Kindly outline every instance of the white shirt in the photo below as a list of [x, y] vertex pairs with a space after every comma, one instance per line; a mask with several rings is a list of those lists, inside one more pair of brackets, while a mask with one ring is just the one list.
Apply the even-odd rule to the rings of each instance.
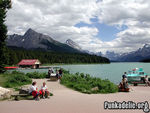
[[145, 77], [145, 80], [148, 81], [148, 77], [149, 76]]
[[45, 86], [43, 86], [42, 85], [41, 90], [46, 90], [47, 88], [46, 84]]
[[36, 91], [37, 87], [38, 86], [34, 86], [32, 85], [29, 90], [29, 93], [33, 92], [31, 91]]

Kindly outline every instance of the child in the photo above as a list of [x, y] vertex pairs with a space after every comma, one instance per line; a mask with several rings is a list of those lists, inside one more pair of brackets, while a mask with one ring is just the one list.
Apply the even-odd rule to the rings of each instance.
[[46, 98], [44, 97], [49, 98], [48, 95], [49, 97], [49, 92], [45, 82], [43, 82], [43, 85], [41, 87], [40, 93], [42, 96], [42, 98]]

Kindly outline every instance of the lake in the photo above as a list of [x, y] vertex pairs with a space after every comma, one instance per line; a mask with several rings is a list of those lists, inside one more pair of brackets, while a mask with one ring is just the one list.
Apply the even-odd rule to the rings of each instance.
[[[102, 64], [89, 64], [73, 65], [61, 65], [59, 66], [67, 70], [68, 70], [72, 73], [76, 73], [77, 72], [81, 73], [90, 74], [92, 76], [99, 77], [103, 79], [108, 79], [113, 82], [117, 84], [121, 81], [122, 75], [123, 73], [129, 71], [127, 70], [131, 70], [135, 68], [143, 68], [145, 72], [149, 75], [150, 75], [150, 63], [137, 63], [133, 62], [135, 63], [118, 63]], [[47, 69], [23, 69], [25, 70], [21, 70], [19, 71], [26, 72], [31, 72], [35, 71], [42, 72], [46, 72], [49, 70]]]

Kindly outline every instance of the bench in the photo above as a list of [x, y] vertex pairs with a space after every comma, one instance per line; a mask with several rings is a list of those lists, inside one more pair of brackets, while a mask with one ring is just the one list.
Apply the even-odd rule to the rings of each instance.
[[138, 82], [132, 82], [132, 83], [134, 86], [138, 86], [138, 84], [146, 84], [144, 82], [140, 81]]
[[18, 101], [19, 99], [19, 97], [26, 97], [31, 95], [29, 94], [12, 94], [11, 97], [14, 97], [14, 100]]

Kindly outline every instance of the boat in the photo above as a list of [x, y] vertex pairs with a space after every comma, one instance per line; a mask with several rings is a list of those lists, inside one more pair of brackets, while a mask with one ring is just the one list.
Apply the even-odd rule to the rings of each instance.
[[136, 68], [130, 71], [128, 71], [127, 76], [128, 82], [131, 83], [136, 83], [134, 82], [140, 83], [144, 83], [144, 77], [148, 74], [144, 72], [143, 68]]
[[3, 67], [7, 70], [10, 70], [17, 69], [20, 67], [10, 66], [12, 67]]

